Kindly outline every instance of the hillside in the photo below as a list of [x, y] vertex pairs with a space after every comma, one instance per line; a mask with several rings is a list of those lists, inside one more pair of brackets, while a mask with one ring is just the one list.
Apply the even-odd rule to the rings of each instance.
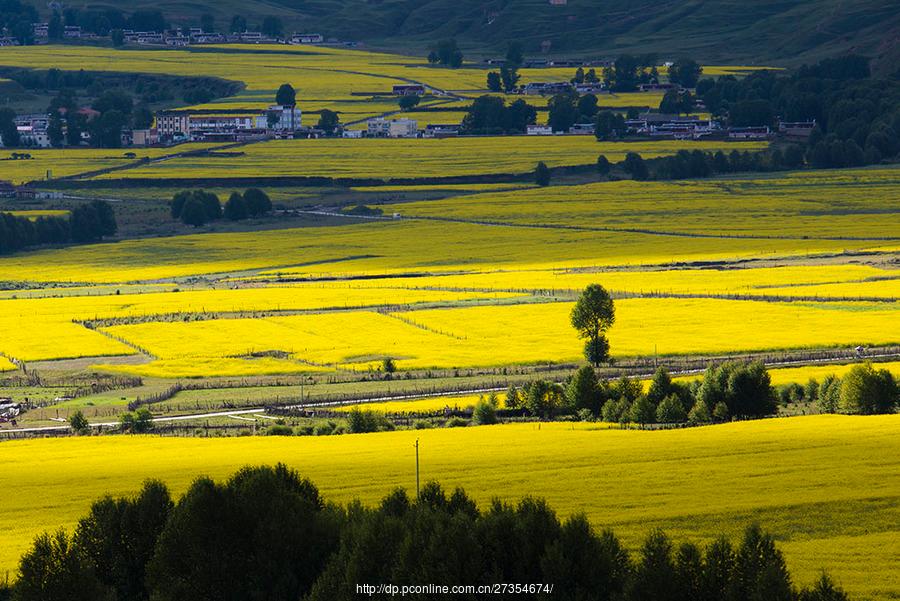
[[[421, 48], [442, 37], [456, 36], [470, 52], [496, 52], [509, 40], [522, 40], [530, 53], [539, 53], [543, 41], [550, 41], [552, 54], [658, 53], [661, 57], [689, 55], [708, 61], [754, 64], [771, 63], [793, 64], [851, 50], [874, 56], [896, 56], [900, 26], [900, 14], [891, 0], [866, 0], [850, 3], [839, 0], [690, 0], [681, 2], [650, 0], [569, 0], [564, 6], [551, 6], [548, 0], [257, 0], [245, 2], [199, 0], [189, 3], [166, 0], [152, 5], [178, 24], [197, 24], [202, 13], [213, 12], [220, 28], [226, 27], [235, 13], [244, 14], [251, 26], [257, 26], [265, 15], [278, 15], [288, 30], [318, 31], [330, 37], [364, 41], [376, 46]], [[150, 6], [130, 0], [103, 0], [91, 4], [92, 9], [113, 6], [128, 11]]]

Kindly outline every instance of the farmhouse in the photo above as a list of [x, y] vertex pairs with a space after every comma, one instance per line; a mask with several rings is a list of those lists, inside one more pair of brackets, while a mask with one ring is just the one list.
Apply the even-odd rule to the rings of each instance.
[[399, 119], [389, 120], [382, 118], [376, 118], [367, 120], [367, 132], [369, 137], [413, 138], [418, 136], [417, 120], [408, 119]]
[[772, 133], [768, 126], [763, 126], [761, 127], [733, 127], [728, 130], [728, 138], [736, 140], [765, 140], [771, 137]]
[[289, 43], [294, 45], [305, 44], [320, 44], [324, 42], [324, 38], [322, 34], [316, 33], [294, 33], [291, 38]]
[[429, 138], [441, 138], [454, 137], [459, 135], [461, 127], [460, 124], [428, 124], [425, 129], [423, 136]]
[[522, 93], [528, 95], [553, 95], [566, 92], [572, 88], [571, 82], [533, 82], [525, 85], [522, 89]]
[[16, 188], [11, 182], [4, 180], [0, 180], [0, 198], [16, 198]]
[[799, 140], [804, 140], [809, 137], [816, 125], [815, 119], [810, 121], [798, 122], [785, 122], [783, 121], [779, 123], [779, 133], [780, 133], [788, 138]]
[[526, 134], [529, 135], [552, 135], [553, 131], [551, 127], [546, 125], [541, 125], [531, 124], [527, 125]]
[[17, 116], [14, 121], [22, 144], [26, 146], [32, 146], [42, 148], [50, 147], [50, 140], [48, 132], [50, 118], [49, 114], [39, 113]]
[[392, 94], [400, 96], [413, 96], [411, 95], [421, 96], [426, 93], [426, 86], [419, 84], [400, 84], [393, 86]]

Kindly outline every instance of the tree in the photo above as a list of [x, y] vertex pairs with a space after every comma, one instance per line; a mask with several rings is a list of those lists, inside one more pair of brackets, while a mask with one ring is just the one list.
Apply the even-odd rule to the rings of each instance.
[[48, 23], [48, 40], [58, 41], [63, 39], [64, 35], [64, 27], [62, 19], [60, 15], [57, 11], [54, 11]]
[[668, 77], [671, 82], [678, 84], [686, 88], [694, 88], [697, 84], [699, 78], [703, 71], [701, 66], [696, 62], [690, 59], [678, 59], [668, 68]]
[[700, 425], [709, 423], [712, 419], [707, 404], [700, 400], [696, 400], [688, 415], [688, 421], [694, 425]]
[[278, 105], [288, 107], [294, 107], [296, 104], [296, 92], [292, 85], [288, 83], [283, 83], [279, 88], [276, 93], [275, 103]]
[[315, 485], [280, 463], [275, 467], [248, 467], [241, 470], [222, 485], [205, 478], [196, 480], [173, 510], [159, 538], [154, 556], [148, 566], [146, 579], [152, 599], [206, 599], [304, 599], [329, 558], [338, 547], [339, 523], [327, 509]]
[[457, 68], [461, 66], [463, 61], [463, 55], [454, 38], [441, 40], [433, 50], [437, 59], [436, 63], [453, 68]]
[[195, 227], [199, 227], [206, 224], [210, 219], [206, 211], [206, 207], [201, 199], [192, 194], [185, 202], [180, 212], [179, 216], [182, 222]]
[[576, 103], [579, 97], [572, 89], [566, 92], [554, 95], [548, 102], [548, 124], [554, 131], [561, 132], [566, 132], [575, 124], [579, 116], [579, 112]]
[[492, 92], [498, 93], [503, 91], [503, 85], [500, 74], [494, 71], [492, 71], [487, 74], [487, 88]]
[[324, 131], [328, 135], [332, 135], [339, 126], [340, 124], [340, 119], [337, 113], [328, 109], [321, 109], [320, 116], [316, 127]]
[[79, 435], [85, 435], [90, 434], [91, 429], [88, 421], [81, 410], [78, 410], [69, 417], [69, 425], [73, 432]]
[[867, 362], [853, 366], [843, 378], [840, 386], [839, 407], [842, 412], [846, 413], [866, 415], [892, 413], [900, 400], [900, 390], [891, 372], [885, 369], [875, 369], [871, 362]]
[[[615, 320], [615, 313], [613, 300], [604, 287], [598, 284], [591, 284], [585, 288], [572, 310], [570, 317], [572, 327], [578, 331], [580, 337], [589, 341], [600, 341], [602, 334], [612, 326]], [[595, 366], [599, 365], [599, 361], [591, 361]], [[593, 359], [597, 359], [596, 355]]]
[[840, 405], [841, 380], [833, 374], [829, 374], [823, 378], [818, 390], [817, 399], [817, 405], [820, 411], [824, 413], [836, 413]]
[[476, 425], [491, 425], [497, 423], [496, 407], [488, 400], [481, 397], [473, 409], [473, 420]]
[[626, 130], [625, 120], [622, 115], [611, 111], [605, 110], [597, 113], [595, 124], [595, 136], [600, 141], [606, 141], [616, 139], [623, 135]]
[[270, 15], [264, 18], [261, 27], [261, 32], [266, 35], [271, 37], [278, 38], [282, 36], [283, 30], [282, 20], [279, 17]]
[[536, 184], [540, 186], [549, 186], [551, 179], [551, 172], [548, 166], [542, 161], [536, 165], [534, 175]]
[[505, 56], [505, 64], [512, 67], [520, 67], [524, 61], [524, 55], [522, 42], [517, 41], [511, 41], [507, 47], [507, 52]]
[[211, 33], [215, 32], [215, 18], [213, 14], [209, 13], [205, 13], [201, 15], [200, 22], [200, 26], [202, 31], [206, 33]]
[[628, 152], [625, 157], [622, 166], [625, 172], [632, 176], [632, 178], [638, 181], [642, 181], [649, 178], [649, 171], [643, 159], [640, 154], [633, 152]]
[[630, 421], [642, 425], [655, 422], [656, 418], [656, 409], [651, 401], [645, 395], [641, 395], [632, 403], [630, 409], [628, 417]]
[[581, 123], [593, 121], [598, 111], [598, 100], [595, 94], [587, 94], [580, 97], [577, 102], [578, 122]]
[[639, 559], [627, 597], [633, 600], [678, 601], [675, 585], [677, 574], [673, 558], [673, 550], [672, 543], [663, 532], [656, 530], [650, 534], [642, 546]]
[[774, 540], [770, 535], [763, 533], [758, 524], [747, 528], [742, 543], [735, 556], [734, 575], [732, 581], [735, 598], [750, 601], [792, 601], [793, 593], [790, 579], [782, 553], [775, 546]]
[[37, 537], [32, 548], [22, 557], [19, 568], [19, 578], [15, 587], [15, 601], [111, 601], [115, 598], [111, 590], [101, 584], [87, 558], [69, 539], [64, 531], [60, 530], [54, 534], [45, 533]]
[[503, 89], [506, 93], [510, 93], [515, 90], [520, 78], [517, 65], [503, 65], [500, 70], [500, 74], [499, 74]]
[[608, 176], [611, 170], [611, 164], [607, 158], [603, 155], [599, 155], [596, 162], [598, 174], [605, 176]]
[[153, 556], [158, 539], [174, 507], [167, 487], [159, 481], [147, 480], [137, 498], [114, 499], [108, 496], [95, 502], [87, 516], [79, 521], [73, 539], [74, 543], [90, 563], [101, 583], [115, 590], [117, 599], [148, 599], [145, 582], [146, 568]]
[[248, 216], [248, 212], [246, 203], [242, 194], [233, 191], [224, 207], [224, 217], [229, 220], [234, 221], [246, 219]]
[[396, 365], [392, 357], [385, 357], [382, 362], [382, 368], [385, 373], [391, 374], [396, 372]]
[[427, 58], [428, 62], [433, 65], [438, 63], [440, 61], [440, 57], [438, 55], [437, 51], [433, 50], [431, 50], [428, 55]]
[[231, 21], [229, 29], [231, 33], [242, 33], [247, 31], [247, 23], [246, 18], [240, 15], [234, 15]]
[[850, 601], [850, 597], [839, 587], [835, 585], [833, 581], [826, 574], [822, 574], [812, 588], [802, 590], [798, 596], [798, 601]]
[[51, 144], [55, 149], [63, 146], [65, 142], [65, 133], [63, 129], [63, 123], [58, 113], [53, 113], [51, 117], [47, 132]]
[[527, 387], [524, 401], [524, 405], [531, 415], [544, 417], [551, 416], [561, 404], [564, 398], [564, 391], [559, 385], [551, 383], [545, 380], [535, 380]]
[[566, 388], [566, 399], [570, 407], [575, 411], [587, 409], [594, 415], [599, 415], [603, 402], [603, 395], [594, 369], [590, 366], [583, 366], [576, 372]]
[[255, 188], [250, 188], [244, 192], [243, 197], [246, 204], [247, 212], [248, 216], [257, 216], [265, 214], [272, 210], [272, 204], [268, 195], [262, 190]]
[[746, 100], [738, 102], [731, 106], [729, 110], [729, 121], [732, 126], [737, 127], [752, 127], [771, 126], [774, 122], [774, 111], [770, 101], [762, 99], [756, 100]]
[[6, 108], [0, 108], [0, 140], [5, 148], [14, 148], [20, 145], [20, 136], [15, 121], [16, 113], [10, 109]]
[[399, 98], [398, 103], [401, 110], [406, 111], [410, 110], [415, 107], [420, 103], [421, 99], [418, 95], [404, 95]]
[[659, 423], [681, 423], [687, 421], [687, 415], [681, 401], [677, 395], [671, 394], [663, 399], [656, 408], [656, 421]]
[[591, 364], [596, 366], [610, 360], [609, 352], [610, 348], [608, 340], [604, 335], [586, 339], [583, 352], [586, 359]]
[[518, 409], [522, 404], [522, 399], [521, 394], [518, 388], [511, 384], [508, 388], [505, 400], [505, 406], [509, 409]]

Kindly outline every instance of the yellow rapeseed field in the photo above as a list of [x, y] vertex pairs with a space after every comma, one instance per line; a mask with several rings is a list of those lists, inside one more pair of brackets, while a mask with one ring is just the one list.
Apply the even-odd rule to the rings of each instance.
[[276, 140], [243, 147], [240, 156], [204, 156], [175, 159], [100, 176], [94, 179], [149, 178], [255, 177], [263, 173], [267, 176], [311, 176], [361, 178], [419, 178], [482, 174], [522, 173], [533, 170], [539, 160], [550, 166], [582, 165], [594, 163], [599, 153], [614, 162], [622, 161], [627, 152], [637, 152], [647, 158], [669, 155], [685, 148], [692, 150], [757, 150], [767, 145], [759, 142], [657, 141], [619, 143], [611, 142], [601, 143], [590, 136], [569, 136], [552, 139], [552, 145], [540, 136], [479, 137], [404, 139], [346, 139]]
[[266, 437], [219, 439], [134, 437], [99, 437], [3, 442], [4, 468], [0, 473], [0, 571], [14, 570], [17, 559], [37, 533], [62, 526], [71, 528], [99, 495], [134, 493], [146, 477], [162, 478], [178, 495], [199, 474], [223, 478], [243, 465], [285, 462], [316, 482], [328, 500], [346, 502], [356, 498], [372, 504], [396, 486], [415, 487], [414, 439], [419, 439], [423, 480], [436, 479], [448, 488], [463, 486], [482, 506], [495, 496], [512, 500], [527, 495], [545, 497], [562, 516], [583, 510], [597, 527], [612, 526], [632, 550], [653, 527], [663, 527], [678, 540], [708, 541], [721, 533], [735, 536], [750, 522], [760, 522], [777, 537], [798, 584], [810, 584], [824, 567], [858, 600], [887, 599], [900, 596], [900, 573], [895, 569], [900, 555], [900, 464], [897, 432], [900, 416], [814, 416], [740, 423], [670, 431], [611, 430], [592, 424], [526, 424], [323, 437]]
[[[214, 144], [193, 143], [179, 146], [175, 148], [142, 148], [133, 150], [123, 149], [78, 148], [64, 149], [28, 149], [27, 154], [31, 155], [32, 159], [0, 160], [0, 171], [2, 178], [19, 184], [35, 180], [46, 180], [49, 172], [51, 178], [55, 178], [134, 163], [144, 157], [155, 158], [164, 155], [214, 147]], [[6, 159], [8, 155], [4, 150], [0, 150], [0, 159]], [[125, 157], [125, 152], [135, 152], [136, 158]], [[0, 59], [5, 55], [0, 51]]]
[[[572, 303], [555, 303], [417, 310], [388, 315], [367, 311], [360, 311], [252, 319], [231, 319], [191, 322], [148, 323], [107, 327], [102, 331], [141, 347], [163, 360], [197, 358], [210, 359], [245, 355], [267, 351], [280, 351], [307, 363], [353, 369], [369, 369], [386, 357], [393, 357], [400, 368], [442, 368], [571, 362], [580, 360], [582, 346], [568, 322]], [[617, 302], [617, 322], [609, 334], [613, 356], [700, 354], [799, 348], [888, 344], [900, 342], [900, 328], [889, 326], [900, 322], [900, 310], [892, 305], [869, 303], [825, 304], [666, 298], [662, 299], [625, 299]], [[147, 375], [146, 365], [110, 366], [113, 370]]]
[[[454, 302], [480, 298], [499, 298], [513, 296], [505, 293], [478, 293], [350, 287], [308, 285], [304, 286], [207, 290], [95, 296], [71, 296], [55, 298], [0, 300], [0, 330], [5, 334], [0, 340], [0, 352], [26, 361], [125, 354], [134, 353], [133, 349], [77, 324], [72, 320], [147, 316], [178, 313], [224, 313], [295, 310], [338, 309], [367, 306], [390, 305], [394, 306], [426, 302]], [[272, 367], [260, 364], [261, 369]], [[194, 372], [202, 368], [198, 364]]]
[[791, 174], [749, 179], [695, 180], [676, 182], [645, 182], [625, 181], [451, 197], [443, 200], [398, 204], [392, 208], [406, 216], [448, 217], [521, 224], [576, 226], [698, 235], [770, 236], [854, 238], [896, 238], [900, 227], [900, 168], [850, 170], [824, 173], [815, 171], [815, 177], [799, 177]]
[[0, 280], [112, 283], [220, 273], [239, 273], [254, 270], [301, 275], [326, 274], [332, 275], [400, 273], [415, 269], [428, 272], [542, 265], [544, 269], [591, 266], [639, 265], [700, 260], [720, 260], [744, 258], [775, 258], [788, 255], [870, 249], [886, 246], [872, 241], [710, 238], [690, 238], [629, 233], [484, 226], [464, 223], [419, 222], [402, 220], [332, 228], [315, 227], [240, 233], [202, 234], [156, 239], [128, 240], [113, 244], [86, 245], [62, 250], [43, 250], [7, 257], [0, 264]]
[[[462, 410], [474, 407], [481, 399], [486, 398], [486, 395], [453, 395], [407, 400], [354, 404], [336, 406], [332, 409], [339, 412], [346, 412], [356, 409], [362, 409], [382, 412], [390, 414], [421, 413], [439, 413], [446, 409], [458, 409]], [[503, 407], [503, 394], [498, 394], [498, 400]]]

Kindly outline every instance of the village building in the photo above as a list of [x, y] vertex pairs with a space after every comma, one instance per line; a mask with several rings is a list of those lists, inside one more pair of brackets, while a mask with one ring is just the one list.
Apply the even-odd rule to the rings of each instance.
[[320, 44], [324, 42], [324, 38], [322, 34], [316, 33], [294, 33], [288, 43], [296, 45], [305, 44]]
[[161, 111], [156, 114], [156, 127], [159, 137], [165, 139], [169, 139], [179, 135], [186, 136], [190, 133], [189, 121], [190, 117], [189, 113], [178, 111]]
[[527, 135], [553, 135], [553, 131], [551, 127], [546, 125], [529, 124], [531, 125], [527, 125], [526, 132]]
[[446, 138], [459, 136], [461, 127], [461, 124], [428, 124], [424, 131], [423, 136], [429, 138]]
[[733, 127], [728, 130], [728, 138], [736, 140], [767, 140], [772, 136], [772, 132], [768, 126], [762, 126], [760, 127]]
[[399, 96], [413, 96], [411, 95], [421, 96], [426, 93], [426, 87], [421, 84], [400, 84], [393, 86], [392, 93]]

